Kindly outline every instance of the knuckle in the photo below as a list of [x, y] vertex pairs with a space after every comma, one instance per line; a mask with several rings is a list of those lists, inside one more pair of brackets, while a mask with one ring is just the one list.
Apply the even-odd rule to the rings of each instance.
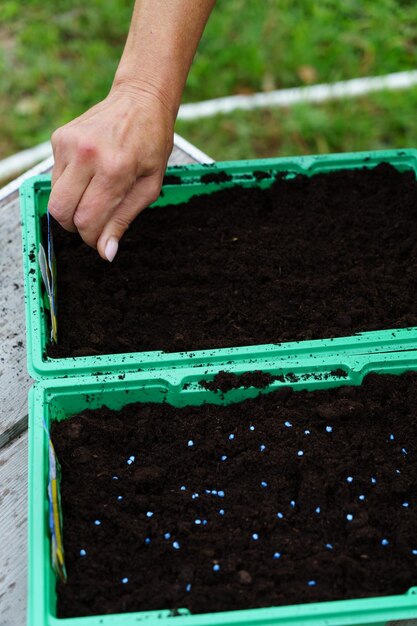
[[51, 194], [48, 205], [48, 210], [51, 215], [59, 222], [66, 219], [68, 212], [68, 210], [64, 203], [56, 200]]
[[94, 142], [89, 141], [85, 140], [82, 140], [77, 143], [76, 151], [78, 160], [84, 162], [90, 161], [97, 156], [97, 148]]
[[74, 231], [72, 216], [71, 212], [67, 210], [63, 210], [59, 207], [53, 206], [49, 206], [48, 210], [50, 214], [56, 221], [58, 223], [66, 230], [70, 231]]
[[98, 199], [92, 199], [87, 202], [83, 201], [82, 204], [79, 204], [74, 214], [73, 219], [74, 226], [78, 229], [87, 232], [95, 232], [101, 219], [101, 215], [103, 207], [103, 203]]
[[48, 210], [54, 218], [55, 217], [60, 213], [60, 208], [59, 204], [55, 201], [53, 195], [51, 194], [49, 198], [48, 205]]
[[61, 209], [58, 205], [54, 203], [50, 203], [48, 207], [48, 210], [51, 216], [59, 222], [62, 218], [62, 213]]
[[63, 136], [62, 129], [63, 128], [58, 128], [52, 133], [51, 138], [51, 142], [53, 146], [55, 146], [59, 143], [60, 143]]
[[82, 231], [81, 230], [80, 235], [84, 242], [89, 246], [93, 248], [97, 247], [98, 236], [96, 234], [88, 233]]
[[142, 163], [142, 172], [144, 176], [153, 176], [162, 169], [162, 165], [163, 161], [159, 154], [155, 155], [149, 154], [145, 162]]
[[115, 215], [112, 219], [112, 223], [117, 229], [119, 233], [123, 233], [124, 232], [129, 228], [131, 220], [132, 219], [125, 214], [121, 213]]
[[151, 189], [147, 195], [147, 202], [150, 204], [154, 203], [159, 197], [160, 193], [160, 188], [159, 186], [155, 186], [155, 187]]
[[91, 222], [91, 220], [88, 214], [85, 210], [79, 209], [75, 212], [73, 219], [73, 222], [75, 226], [78, 230], [83, 230], [83, 231], [87, 229]]
[[127, 171], [129, 166], [127, 161], [122, 158], [112, 157], [113, 158], [108, 158], [103, 162], [102, 169], [105, 178], [112, 181], [116, 181], [123, 178]]

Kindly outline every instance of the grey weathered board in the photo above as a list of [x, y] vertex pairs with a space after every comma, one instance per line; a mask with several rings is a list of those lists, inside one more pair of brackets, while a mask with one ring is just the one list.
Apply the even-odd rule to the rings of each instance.
[[28, 436], [26, 431], [0, 452], [0, 473], [1, 477], [0, 496], [0, 518], [1, 522], [0, 561], [0, 626], [24, 626], [26, 617], [27, 540], [27, 487], [28, 483], [27, 470], [27, 448]]
[[[24, 626], [26, 621], [27, 565], [27, 461], [28, 446], [27, 425], [27, 393], [32, 381], [26, 371], [25, 330], [22, 259], [18, 192], [12, 188], [18, 186], [12, 184], [10, 193], [0, 196], [0, 381], [0, 626]], [[177, 136], [176, 143], [168, 165], [178, 165], [212, 160]]]
[[15, 430], [24, 427], [21, 421], [26, 415], [26, 398], [31, 382], [26, 370], [25, 332], [22, 259], [19, 207], [17, 193], [11, 200], [0, 205], [0, 306], [1, 310], [0, 323], [0, 443], [6, 444], [8, 437], [13, 438]]

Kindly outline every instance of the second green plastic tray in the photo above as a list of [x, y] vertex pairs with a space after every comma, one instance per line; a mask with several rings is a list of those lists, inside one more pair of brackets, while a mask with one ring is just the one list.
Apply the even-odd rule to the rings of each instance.
[[[208, 614], [192, 615], [181, 609], [178, 616], [171, 618], [168, 610], [64, 619], [56, 618], [56, 579], [50, 563], [50, 545], [48, 527], [47, 483], [48, 479], [48, 442], [42, 420], [49, 424], [54, 420], [65, 419], [87, 408], [97, 408], [104, 404], [116, 410], [131, 402], [167, 402], [175, 406], [198, 405], [207, 402], [227, 404], [255, 396], [260, 392], [254, 388], [233, 390], [224, 397], [204, 389], [198, 384], [202, 373], [195, 369], [187, 367], [178, 371], [128, 374], [122, 379], [116, 374], [106, 380], [87, 377], [42, 381], [33, 386], [29, 395], [29, 418], [30, 430], [29, 453], [29, 563], [28, 626], [130, 626], [145, 623], [149, 626], [163, 626], [171, 623], [175, 626], [340, 626], [366, 625], [381, 626], [394, 620], [417, 619], [417, 586], [402, 595], [285, 606]], [[381, 354], [372, 358], [358, 357], [352, 367], [346, 370], [346, 378], [342, 380], [331, 374], [327, 363], [321, 362], [312, 370], [308, 361], [300, 362], [296, 368], [268, 366], [270, 374], [295, 375], [300, 379], [291, 385], [296, 390], [304, 388], [312, 390], [349, 384], [360, 385], [365, 374], [372, 372], [399, 374], [408, 370], [417, 370], [417, 353], [406, 352], [401, 354]], [[264, 393], [289, 384], [276, 381]], [[210, 378], [215, 374], [214, 370], [206, 375]], [[341, 367], [342, 363], [335, 361], [333, 365]]]

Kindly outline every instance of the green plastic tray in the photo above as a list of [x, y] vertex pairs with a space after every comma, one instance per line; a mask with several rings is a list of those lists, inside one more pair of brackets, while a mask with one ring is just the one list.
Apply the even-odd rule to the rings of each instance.
[[[177, 370], [155, 372], [128, 373], [122, 381], [117, 375], [110, 375], [106, 381], [88, 376], [37, 382], [29, 393], [29, 416], [30, 432], [29, 455], [29, 563], [28, 626], [96, 626], [103, 625], [132, 626], [142, 622], [150, 626], [162, 626], [167, 623], [177, 626], [267, 626], [274, 624], [281, 626], [302, 626], [383, 625], [394, 620], [417, 619], [417, 585], [402, 595], [296, 605], [197, 615], [193, 616], [183, 609], [177, 617], [170, 617], [168, 611], [160, 611], [64, 619], [56, 618], [55, 576], [51, 568], [48, 528], [47, 478], [48, 466], [48, 444], [42, 421], [62, 420], [87, 408], [95, 408], [105, 404], [117, 410], [129, 402], [168, 402], [176, 406], [197, 405], [207, 402], [226, 404], [255, 396], [260, 392], [252, 388], [234, 390], [226, 394], [226, 398], [203, 389], [197, 384], [202, 374], [194, 368], [187, 367]], [[342, 380], [329, 376], [330, 368], [343, 363], [335, 361], [331, 364], [325, 361], [312, 367], [311, 359], [300, 362], [297, 367], [268, 367], [267, 371], [273, 374], [295, 373], [306, 378], [292, 385], [297, 390], [335, 387], [345, 384], [360, 385], [365, 374], [371, 372], [399, 374], [407, 370], [417, 370], [417, 355], [412, 352], [397, 354], [359, 355], [347, 370], [347, 378]], [[284, 385], [276, 381], [263, 394]], [[214, 375], [216, 367], [206, 373], [208, 378]], [[309, 379], [309, 374], [315, 374], [315, 379]], [[233, 367], [237, 374], [240, 368]], [[317, 381], [318, 374], [323, 377]]]
[[[177, 353], [145, 352], [87, 357], [53, 359], [46, 357], [46, 348], [49, 336], [49, 316], [46, 299], [42, 299], [41, 278], [37, 262], [37, 253], [41, 236], [40, 219], [46, 210], [50, 189], [50, 177], [40, 176], [26, 181], [21, 188], [21, 198], [27, 328], [28, 370], [35, 379], [67, 376], [77, 376], [100, 372], [123, 372], [140, 369], [147, 370], [188, 366], [201, 367], [214, 364], [221, 370], [229, 361], [250, 363], [257, 359], [269, 359], [276, 360], [289, 357], [297, 359], [310, 355], [319, 359], [327, 354], [337, 353], [354, 354], [417, 349], [417, 327], [360, 333], [350, 337], [244, 347]], [[265, 188], [271, 185], [277, 172], [288, 172], [289, 177], [301, 173], [311, 176], [317, 173], [374, 166], [381, 162], [389, 162], [400, 171], [409, 170], [417, 172], [417, 150], [399, 150], [287, 158], [218, 163], [209, 166], [193, 165], [169, 169], [167, 174], [177, 176], [183, 184], [169, 184], [164, 186], [163, 194], [153, 206], [159, 207], [188, 201], [193, 195], [213, 192], [219, 189], [236, 185], [247, 187], [257, 186]], [[207, 173], [225, 172], [232, 177], [232, 181], [202, 184], [201, 177]], [[268, 176], [260, 180], [254, 176], [254, 172], [264, 172]]]

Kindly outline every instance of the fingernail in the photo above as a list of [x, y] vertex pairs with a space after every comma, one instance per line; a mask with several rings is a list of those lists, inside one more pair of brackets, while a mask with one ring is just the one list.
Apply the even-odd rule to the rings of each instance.
[[113, 261], [117, 253], [118, 249], [118, 240], [114, 237], [110, 237], [105, 247], [105, 255], [108, 261], [111, 262]]

